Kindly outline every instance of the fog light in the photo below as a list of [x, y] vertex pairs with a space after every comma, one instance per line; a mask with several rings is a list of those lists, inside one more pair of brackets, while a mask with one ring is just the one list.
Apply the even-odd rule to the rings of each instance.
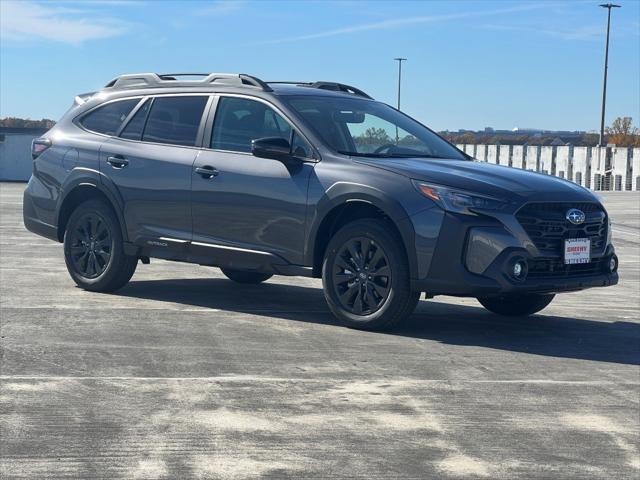
[[514, 264], [513, 275], [517, 278], [521, 276], [523, 272], [523, 268], [521, 262], [518, 262]]
[[522, 280], [526, 277], [527, 271], [527, 266], [526, 261], [522, 260], [518, 260], [513, 264], [512, 275], [516, 280]]
[[617, 269], [617, 263], [618, 265], [617, 258], [614, 256], [612, 256], [609, 263], [609, 268], [612, 273], [616, 271]]

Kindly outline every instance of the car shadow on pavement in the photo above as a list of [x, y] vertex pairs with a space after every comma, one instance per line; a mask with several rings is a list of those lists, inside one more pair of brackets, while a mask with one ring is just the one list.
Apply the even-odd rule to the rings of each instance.
[[[446, 344], [476, 346], [548, 356], [636, 365], [640, 365], [640, 324], [621, 321], [610, 322], [588, 319], [540, 314], [535, 316], [509, 318], [493, 314], [480, 307], [450, 304], [435, 300], [422, 301], [407, 324], [390, 332], [380, 334], [432, 340]], [[240, 285], [225, 279], [203, 279], [133, 280], [114, 295], [182, 304], [190, 307], [199, 307], [285, 319], [293, 321], [340, 326], [328, 310], [321, 288], [268, 282], [258, 285]]]

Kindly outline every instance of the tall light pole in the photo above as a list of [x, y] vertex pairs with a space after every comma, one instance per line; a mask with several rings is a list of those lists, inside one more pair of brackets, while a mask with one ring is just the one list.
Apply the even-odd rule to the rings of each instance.
[[398, 62], [398, 79], [397, 100], [397, 109], [400, 110], [401, 90], [401, 82], [402, 66], [402, 62], [407, 60], [406, 58], [402, 58], [398, 57], [393, 59]]
[[603, 90], [602, 97], [601, 120], [599, 140], [599, 146], [604, 146], [605, 111], [606, 99], [607, 78], [608, 64], [609, 38], [610, 30], [611, 8], [620, 8], [620, 5], [610, 4], [602, 4], [599, 6], [608, 9], [607, 28], [606, 38], [605, 55], [604, 71]]

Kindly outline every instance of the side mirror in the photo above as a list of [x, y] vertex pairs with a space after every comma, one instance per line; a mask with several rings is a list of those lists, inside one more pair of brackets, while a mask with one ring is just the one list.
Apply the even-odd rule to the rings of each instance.
[[281, 160], [281, 161], [291, 159], [291, 145], [287, 139], [279, 137], [266, 137], [252, 140], [252, 154], [257, 157]]

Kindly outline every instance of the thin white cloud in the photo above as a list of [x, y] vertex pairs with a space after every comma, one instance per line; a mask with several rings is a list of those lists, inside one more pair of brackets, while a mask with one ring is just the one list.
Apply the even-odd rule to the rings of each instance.
[[544, 6], [531, 4], [515, 7], [496, 10], [464, 12], [453, 14], [418, 16], [394, 18], [382, 21], [356, 25], [302, 35], [282, 38], [266, 41], [260, 43], [267, 44], [271, 44], [292, 42], [316, 39], [350, 34], [367, 31], [390, 29], [419, 24], [435, 23], [456, 20], [473, 17], [478, 17], [491, 16], [538, 9]]
[[603, 26], [590, 26], [578, 27], [574, 29], [560, 30], [556, 29], [509, 25], [484, 24], [481, 27], [486, 29], [507, 31], [530, 32], [550, 36], [567, 40], [601, 40], [603, 33]]
[[78, 4], [84, 6], [114, 6], [133, 7], [144, 6], [147, 2], [143, 0], [57, 0], [57, 4]]
[[244, 0], [222, 0], [209, 2], [204, 7], [197, 10], [196, 13], [197, 15], [208, 16], [221, 16], [230, 14], [235, 12], [239, 10], [244, 6], [245, 2]]
[[120, 20], [106, 18], [96, 19], [87, 12], [77, 8], [52, 7], [48, 5], [27, 1], [10, 1], [0, 0], [0, 36], [3, 40], [16, 41], [26, 41], [37, 39], [77, 45], [87, 41], [113, 37], [125, 33], [128, 29], [128, 24]]

